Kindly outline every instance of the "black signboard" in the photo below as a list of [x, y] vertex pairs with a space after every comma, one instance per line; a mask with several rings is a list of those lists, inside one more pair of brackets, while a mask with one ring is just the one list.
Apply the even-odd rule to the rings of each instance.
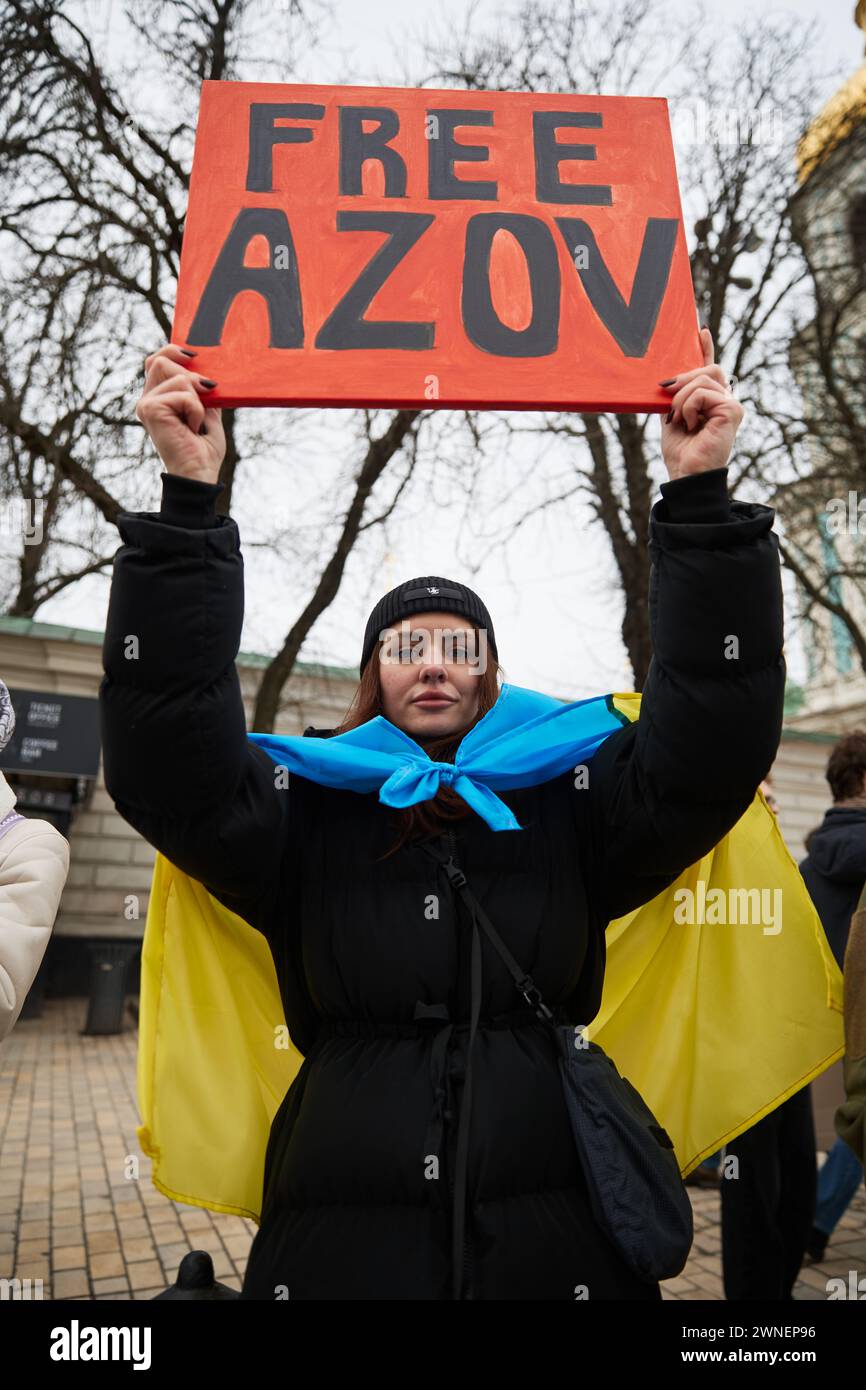
[[100, 720], [98, 699], [52, 692], [17, 689], [10, 688], [9, 692], [15, 713], [15, 727], [12, 737], [0, 754], [0, 767], [3, 771], [28, 772], [46, 775], [97, 777], [100, 748]]

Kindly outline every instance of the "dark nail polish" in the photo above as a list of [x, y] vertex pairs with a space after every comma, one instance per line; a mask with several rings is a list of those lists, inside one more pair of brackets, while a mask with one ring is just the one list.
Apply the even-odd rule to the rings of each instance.
[[192, 351], [184, 349], [179, 349], [183, 354], [189, 357], [193, 357], [197, 355], [196, 351]]
[[199, 431], [199, 435], [207, 435], [207, 428], [205, 423], [203, 422], [200, 427]]
[[212, 389], [217, 386], [217, 382], [205, 378], [201, 378], [201, 384], [204, 388], [208, 389]]
[[674, 411], [672, 407], [668, 413], [666, 417], [666, 423], [670, 423], [673, 417]]
[[660, 386], [665, 387], [669, 386], [678, 379], [676, 377], [659, 382]]

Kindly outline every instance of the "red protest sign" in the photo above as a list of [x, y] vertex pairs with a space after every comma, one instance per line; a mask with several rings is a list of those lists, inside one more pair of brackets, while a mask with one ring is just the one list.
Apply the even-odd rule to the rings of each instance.
[[500, 92], [209, 82], [203, 84], [172, 340], [198, 350], [196, 368], [219, 383], [212, 404], [556, 408], [596, 411], [668, 410], [669, 400], [657, 381], [703, 364], [667, 108], [665, 99]]

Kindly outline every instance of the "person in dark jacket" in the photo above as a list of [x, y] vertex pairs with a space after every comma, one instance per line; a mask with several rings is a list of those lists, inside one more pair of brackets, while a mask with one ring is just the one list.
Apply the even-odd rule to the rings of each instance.
[[[810, 1090], [807, 1084], [726, 1145], [720, 1185], [723, 1284], [727, 1301], [793, 1301], [793, 1291], [805, 1258], [814, 1209], [816, 1185], [815, 1134]], [[774, 815], [780, 814], [769, 773], [761, 787]]]
[[[592, 1299], [661, 1299], [660, 1287], [634, 1276], [595, 1220], [572, 1134], [550, 1031], [517, 1000], [512, 979], [487, 940], [482, 943], [484, 993], [474, 1061], [462, 1249], [452, 1242], [453, 1193], [469, 1008], [468, 926], [463, 903], [421, 843], [431, 827], [445, 840], [505, 943], [562, 1021], [587, 1025], [601, 1006], [607, 923], [653, 898], [724, 837], [748, 808], [780, 738], [785, 678], [780, 570], [771, 508], [728, 498], [727, 461], [742, 414], [704, 332], [705, 366], [666, 380], [672, 410], [662, 426], [662, 448], [669, 474], [650, 516], [652, 658], [638, 719], [605, 738], [579, 791], [573, 773], [500, 794], [524, 828], [497, 834], [446, 786], [422, 805], [395, 812], [373, 795], [329, 788], [296, 774], [276, 789], [273, 760], [248, 738], [236, 667], [243, 615], [243, 568], [237, 523], [216, 511], [225, 434], [188, 350], [169, 344], [147, 359], [145, 391], [136, 409], [165, 464], [160, 512], [120, 513], [100, 689], [106, 786], [120, 814], [164, 855], [265, 936], [272, 951], [287, 1023], [304, 1061], [273, 1120], [266, 1154], [261, 1223], [250, 1250], [243, 1299], [574, 1300], [580, 1288]], [[480, 718], [499, 666], [492, 623], [479, 596], [460, 583], [433, 576], [396, 586], [372, 611], [365, 635], [355, 719], [377, 708], [439, 756]], [[488, 639], [492, 658], [474, 696], [459, 661], [425, 660], [412, 670], [382, 665], [380, 643], [406, 617], [429, 628], [450, 621]], [[442, 1164], [439, 1181], [429, 1181], [419, 1157], [434, 1134]], [[422, 708], [416, 697], [435, 691], [449, 702]]]
[[[842, 970], [851, 922], [866, 879], [866, 731], [854, 730], [845, 735], [832, 749], [825, 774], [835, 803], [826, 811], [822, 823], [810, 832], [804, 844], [808, 853], [798, 866], [817, 910], [835, 960]], [[864, 1178], [863, 1167], [856, 1155], [840, 1136], [836, 1138], [818, 1175], [813, 1224], [808, 1245], [809, 1257], [816, 1262], [822, 1261], [830, 1237]]]

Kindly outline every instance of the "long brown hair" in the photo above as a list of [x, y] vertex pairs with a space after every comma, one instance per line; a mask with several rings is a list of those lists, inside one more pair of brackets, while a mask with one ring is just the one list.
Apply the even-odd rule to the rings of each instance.
[[[395, 842], [382, 858], [388, 858], [411, 838], [425, 838], [442, 833], [450, 822], [462, 819], [470, 813], [470, 807], [450, 786], [441, 785], [433, 799], [404, 808], [392, 808], [392, 815], [399, 833]], [[499, 696], [500, 663], [493, 656], [488, 643], [486, 669], [479, 677], [479, 702], [477, 715], [465, 728], [435, 740], [424, 741], [423, 747], [432, 760], [452, 762], [459, 744], [468, 732], [496, 702]], [[384, 715], [380, 678], [379, 648], [377, 644], [364, 668], [357, 689], [344, 719], [333, 731], [333, 735], [344, 733], [378, 715]]]

